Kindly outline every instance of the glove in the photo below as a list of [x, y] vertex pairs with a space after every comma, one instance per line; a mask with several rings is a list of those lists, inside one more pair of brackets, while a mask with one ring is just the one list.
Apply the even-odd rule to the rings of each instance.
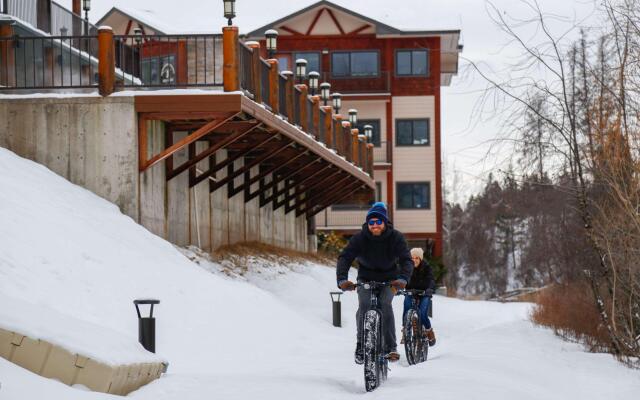
[[406, 281], [399, 279], [392, 281], [391, 284], [394, 288], [399, 289], [403, 289], [405, 288], [407, 284]]
[[339, 284], [339, 288], [343, 290], [344, 291], [350, 291], [355, 289], [356, 287], [356, 286], [353, 282], [346, 280], [348, 281], [344, 281]]
[[434, 290], [429, 288], [425, 290], [425, 296], [432, 297], [434, 293]]

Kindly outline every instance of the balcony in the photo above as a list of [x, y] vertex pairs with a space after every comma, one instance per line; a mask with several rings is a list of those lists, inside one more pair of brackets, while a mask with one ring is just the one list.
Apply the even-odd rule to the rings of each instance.
[[328, 72], [322, 73], [322, 81], [331, 83], [331, 90], [335, 92], [339, 92], [343, 94], [375, 94], [390, 93], [391, 87], [391, 73], [388, 71], [381, 71], [377, 77], [334, 77]]

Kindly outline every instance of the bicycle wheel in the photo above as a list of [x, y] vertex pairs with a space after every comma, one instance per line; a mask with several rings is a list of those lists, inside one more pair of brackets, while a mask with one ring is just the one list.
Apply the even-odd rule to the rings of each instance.
[[370, 310], [365, 314], [363, 327], [364, 365], [364, 378], [366, 391], [372, 391], [380, 385], [382, 372], [381, 369], [381, 359], [383, 356], [381, 346], [381, 318], [379, 313], [374, 310]]
[[405, 354], [409, 365], [414, 365], [416, 362], [415, 352], [416, 346], [420, 338], [416, 334], [415, 328], [417, 327], [418, 319], [418, 315], [414, 309], [410, 309], [405, 315], [405, 319], [403, 324], [404, 328], [404, 340]]
[[415, 354], [416, 354], [415, 359], [416, 357], [416, 363], [421, 363], [426, 361], [427, 359], [429, 347], [428, 340], [424, 335], [424, 327], [422, 326], [420, 321], [418, 321], [419, 327], [418, 332], [417, 330], [418, 337]]

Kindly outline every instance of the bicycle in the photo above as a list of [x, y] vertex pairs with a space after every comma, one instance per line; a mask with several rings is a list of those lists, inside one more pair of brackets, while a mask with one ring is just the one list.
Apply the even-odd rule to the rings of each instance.
[[410, 365], [421, 363], [427, 360], [429, 346], [428, 339], [424, 336], [423, 327], [418, 311], [419, 302], [421, 297], [425, 297], [426, 293], [424, 290], [408, 289], [398, 291], [398, 294], [410, 295], [412, 299], [412, 305], [405, 315], [403, 323], [404, 341], [405, 352], [407, 360]]
[[383, 321], [381, 308], [378, 304], [378, 298], [381, 289], [390, 286], [390, 282], [362, 282], [356, 284], [356, 287], [360, 287], [371, 291], [370, 302], [370, 308], [363, 317], [363, 332], [362, 343], [364, 355], [364, 373], [365, 387], [367, 392], [375, 390], [388, 376], [388, 362], [384, 349]]

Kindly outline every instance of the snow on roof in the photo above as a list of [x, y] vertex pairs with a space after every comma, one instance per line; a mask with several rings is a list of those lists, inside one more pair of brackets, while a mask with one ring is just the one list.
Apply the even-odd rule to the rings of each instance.
[[[90, 15], [91, 21], [98, 21], [113, 7], [117, 7], [143, 22], [169, 33], [220, 33], [220, 29], [226, 22], [223, 16], [223, 1], [181, 0], [177, 8], [175, 0], [137, 0], [133, 2], [129, 0], [93, 0]], [[455, 29], [460, 28], [459, 7], [445, 0], [404, 0], [392, 3], [386, 0], [332, 0], [332, 3], [401, 30], [434, 30]], [[319, 2], [319, 0], [296, 0], [295, 2], [287, 0], [237, 0], [234, 24], [239, 26], [241, 33], [247, 33]], [[71, 8], [71, 0], [60, 0], [61, 5]]]

